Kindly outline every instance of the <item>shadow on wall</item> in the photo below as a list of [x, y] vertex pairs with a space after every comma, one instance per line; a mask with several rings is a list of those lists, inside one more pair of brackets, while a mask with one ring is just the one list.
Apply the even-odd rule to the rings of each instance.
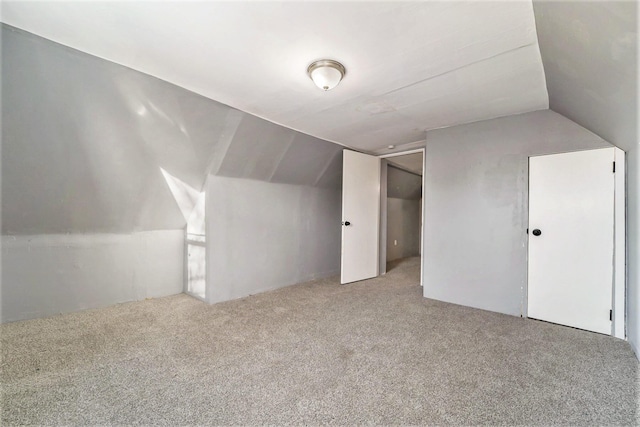
[[[274, 243], [294, 247], [302, 263], [247, 264], [246, 268], [273, 276], [269, 286], [281, 286], [334, 271], [340, 248], [339, 225], [342, 147], [262, 120], [158, 79], [75, 50], [1, 23], [1, 86], [2, 108], [2, 224], [3, 244], [2, 295], [3, 319], [17, 320], [181, 292], [188, 275], [187, 290], [205, 299], [203, 279], [209, 257], [205, 232], [205, 180], [209, 177], [226, 177], [277, 188], [267, 206], [311, 203], [320, 215], [305, 211], [295, 218], [297, 225], [319, 236], [320, 244], [304, 244], [309, 235], [282, 234], [287, 241]], [[277, 218], [260, 217], [260, 207], [252, 206], [252, 221], [260, 225], [259, 232], [245, 241], [244, 224], [232, 230], [229, 241], [246, 243], [238, 259], [258, 243], [274, 254], [279, 252], [269, 237], [285, 229]], [[195, 261], [185, 267], [185, 226], [189, 245], [187, 252]], [[300, 198], [288, 199], [287, 188], [296, 187]], [[251, 192], [233, 198], [257, 197]], [[249, 283], [240, 283], [244, 288], [253, 291]], [[315, 196], [312, 200], [305, 199], [307, 193]]]
[[262, 120], [153, 77], [63, 46], [26, 32], [2, 24], [2, 103], [12, 107], [2, 109], [2, 192], [2, 234], [103, 233], [123, 233], [135, 231], [184, 228], [186, 221], [184, 198], [175, 199], [176, 192], [167, 191], [167, 174], [171, 175], [172, 184], [201, 191], [208, 174], [269, 182], [339, 189], [341, 176], [340, 146]]

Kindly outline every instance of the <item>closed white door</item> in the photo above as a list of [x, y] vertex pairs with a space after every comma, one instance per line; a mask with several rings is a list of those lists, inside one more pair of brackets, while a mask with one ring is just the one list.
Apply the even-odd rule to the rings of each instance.
[[381, 165], [380, 158], [347, 150], [343, 150], [343, 157], [342, 226], [341, 278], [343, 284], [378, 276], [379, 270], [379, 229], [380, 207], [380, 171]]
[[612, 306], [614, 215], [614, 176], [613, 172], [614, 148], [533, 157], [529, 160], [528, 317], [611, 335], [610, 311]]

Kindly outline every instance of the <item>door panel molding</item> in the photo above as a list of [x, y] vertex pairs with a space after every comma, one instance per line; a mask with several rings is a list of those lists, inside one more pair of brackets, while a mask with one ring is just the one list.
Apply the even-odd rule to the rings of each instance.
[[613, 297], [613, 335], [618, 338], [625, 339], [626, 337], [625, 319], [626, 309], [626, 200], [626, 160], [624, 151], [616, 147], [614, 150], [614, 155], [616, 167], [614, 179], [615, 194], [614, 211], [614, 274]]

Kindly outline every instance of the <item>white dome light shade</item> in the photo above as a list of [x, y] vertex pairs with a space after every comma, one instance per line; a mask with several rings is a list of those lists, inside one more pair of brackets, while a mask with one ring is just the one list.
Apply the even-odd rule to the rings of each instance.
[[337, 86], [344, 76], [346, 71], [343, 65], [336, 61], [330, 60], [319, 60], [310, 64], [307, 71], [310, 77], [319, 88], [325, 91], [329, 90]]

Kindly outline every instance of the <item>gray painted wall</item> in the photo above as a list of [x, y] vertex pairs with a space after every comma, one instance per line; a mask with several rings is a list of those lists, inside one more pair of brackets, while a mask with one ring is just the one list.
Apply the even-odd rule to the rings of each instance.
[[[1, 24], [2, 145], [1, 175], [2, 195], [2, 230], [3, 238], [2, 292], [3, 321], [42, 316], [183, 291], [183, 232], [189, 212], [182, 212], [163, 175], [163, 170], [193, 194], [202, 191], [208, 174], [264, 181], [282, 189], [281, 184], [295, 184], [318, 197], [308, 201], [320, 212], [339, 210], [341, 200], [319, 194], [339, 194], [342, 173], [341, 146], [290, 130], [234, 109], [158, 79]], [[339, 245], [319, 245], [304, 252], [303, 268], [293, 263], [246, 265], [273, 279], [268, 286], [294, 283], [293, 278], [307, 279], [336, 269], [326, 261], [339, 255]], [[159, 235], [149, 247], [142, 247], [140, 231], [162, 230]], [[275, 192], [269, 203], [278, 206], [292, 203], [286, 192]], [[281, 224], [260, 222], [260, 233], [268, 234], [283, 231]], [[242, 241], [246, 236], [241, 226], [226, 236], [231, 241]], [[309, 227], [307, 214], [315, 215], [305, 210], [292, 227]], [[328, 231], [320, 240], [334, 236]]]
[[182, 230], [169, 230], [117, 235], [113, 234], [2, 236], [2, 291], [0, 320], [4, 322], [47, 316], [84, 309], [102, 307], [122, 302], [182, 293], [183, 281], [183, 269], [184, 235]]
[[411, 200], [416, 200], [422, 198], [422, 180], [421, 176], [397, 168], [392, 166], [388, 166], [387, 183], [387, 197]]
[[231, 108], [171, 84], [2, 24], [2, 151], [2, 234], [87, 233], [128, 233], [133, 231], [182, 228], [186, 223], [165, 181], [161, 168], [197, 191], [202, 190], [207, 173], [282, 183], [339, 188], [341, 175], [341, 146], [296, 132]]
[[610, 145], [597, 136], [569, 120], [549, 110], [524, 114], [427, 132], [425, 183], [424, 268], [424, 296], [445, 301], [513, 315], [526, 314], [527, 234], [528, 156], [606, 147]]
[[207, 253], [207, 290], [209, 302], [226, 301], [273, 289], [339, 273], [340, 265], [341, 230], [341, 190], [283, 184], [277, 184], [243, 179], [209, 176], [206, 189]]
[[420, 255], [420, 226], [421, 200], [412, 200], [393, 198], [387, 198], [387, 261], [391, 261], [402, 258]]
[[405, 257], [416, 256], [420, 255], [420, 239], [422, 183], [422, 177], [391, 166], [388, 166], [387, 173], [386, 239], [386, 260], [390, 261]]
[[3, 234], [92, 233], [127, 233], [138, 230], [175, 229], [183, 227], [185, 222], [161, 173], [161, 167], [196, 189], [204, 182], [208, 144], [218, 136], [226, 113], [222, 107], [177, 87], [117, 65], [64, 47], [30, 34], [2, 25], [2, 175], [2, 194]]
[[629, 341], [640, 358], [640, 305], [638, 301], [640, 293], [640, 240], [638, 206], [640, 202], [639, 165], [637, 158], [640, 151], [638, 126], [638, 1], [567, 2], [535, 1], [533, 3], [540, 49], [545, 71], [551, 109], [569, 118], [626, 151], [628, 159], [628, 191], [627, 195], [628, 211], [628, 231], [627, 235], [628, 257], [628, 292], [627, 333]]

